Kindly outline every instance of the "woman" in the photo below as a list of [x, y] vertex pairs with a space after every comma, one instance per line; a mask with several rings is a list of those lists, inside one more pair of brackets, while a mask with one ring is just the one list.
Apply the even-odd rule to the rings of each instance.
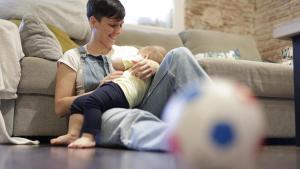
[[[101, 136], [96, 136], [97, 144], [120, 145], [129, 148], [148, 150], [167, 150], [166, 142], [166, 124], [158, 119], [170, 95], [188, 81], [194, 79], [209, 78], [203, 70], [193, 58], [192, 54], [185, 48], [178, 48], [169, 52], [159, 67], [146, 59], [139, 62], [133, 67], [133, 74], [142, 79], [146, 79], [155, 74], [149, 90], [138, 109], [111, 109], [103, 113], [101, 129]], [[72, 49], [66, 52], [62, 58], [58, 62], [55, 101], [55, 111], [58, 116], [65, 116], [69, 112], [70, 106], [77, 97], [93, 90], [100, 84], [106, 83], [122, 75], [122, 71], [113, 71], [109, 57], [118, 57], [127, 56], [131, 54], [135, 54], [139, 51], [133, 47], [123, 47], [114, 45], [115, 39], [122, 31], [123, 20], [125, 15], [125, 10], [119, 0], [89, 0], [87, 4], [87, 15], [90, 24], [92, 35], [89, 42], [82, 48], [85, 50]], [[80, 136], [71, 134], [62, 136], [51, 140], [51, 144], [68, 144]]]

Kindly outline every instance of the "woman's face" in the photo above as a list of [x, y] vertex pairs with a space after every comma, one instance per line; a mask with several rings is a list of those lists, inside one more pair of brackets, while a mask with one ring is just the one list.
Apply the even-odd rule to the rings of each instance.
[[104, 17], [99, 21], [96, 18], [92, 17], [91, 18], [92, 32], [94, 37], [97, 42], [101, 43], [104, 47], [109, 48], [111, 48], [113, 44], [114, 44], [117, 37], [122, 31], [122, 26], [124, 22], [123, 20], [115, 19]]

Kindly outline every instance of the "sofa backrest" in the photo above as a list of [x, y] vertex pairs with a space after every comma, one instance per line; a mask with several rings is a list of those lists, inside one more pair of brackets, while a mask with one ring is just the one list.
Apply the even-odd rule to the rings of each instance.
[[250, 36], [227, 33], [215, 31], [205, 30], [198, 30], [200, 29], [194, 30], [193, 29], [189, 30], [183, 31], [179, 33], [185, 47], [189, 48], [192, 52], [194, 54], [209, 52], [226, 52], [229, 50], [239, 49], [241, 57], [241, 59], [246, 60], [258, 61], [262, 61], [262, 60], [256, 46], [255, 40]]
[[140, 26], [126, 25], [124, 25], [123, 33], [117, 38], [116, 43], [118, 45], [126, 45], [131, 46], [142, 47], [148, 45], [158, 45], [163, 46], [166, 50], [170, 51], [169, 50], [174, 48], [183, 46], [183, 44], [180, 37], [179, 36], [176, 32], [158, 28], [152, 28]]

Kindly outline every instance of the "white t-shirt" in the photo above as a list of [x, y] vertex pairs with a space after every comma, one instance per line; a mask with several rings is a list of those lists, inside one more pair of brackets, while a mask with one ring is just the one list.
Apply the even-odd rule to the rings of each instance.
[[[72, 49], [71, 49], [65, 52], [63, 56], [58, 60], [58, 64], [62, 63], [68, 66], [73, 70], [76, 72], [76, 95], [82, 94], [84, 93], [83, 82], [84, 84], [83, 77], [83, 73], [80, 56], [79, 50], [76, 48]], [[113, 45], [111, 51], [105, 56], [110, 57], [112, 57], [133, 56], [137, 54], [138, 53], [138, 49], [134, 47], [130, 46], [119, 46]], [[86, 50], [87, 52], [87, 48], [85, 44], [84, 47]]]

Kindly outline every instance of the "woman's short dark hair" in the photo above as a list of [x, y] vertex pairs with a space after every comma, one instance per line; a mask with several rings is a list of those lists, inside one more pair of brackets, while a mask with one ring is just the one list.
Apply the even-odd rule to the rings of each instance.
[[88, 0], [87, 7], [87, 16], [89, 19], [92, 15], [93, 16], [99, 21], [103, 18], [101, 17], [106, 17], [116, 19], [120, 19], [120, 20], [124, 19], [125, 15], [125, 9], [124, 7], [119, 0]]

